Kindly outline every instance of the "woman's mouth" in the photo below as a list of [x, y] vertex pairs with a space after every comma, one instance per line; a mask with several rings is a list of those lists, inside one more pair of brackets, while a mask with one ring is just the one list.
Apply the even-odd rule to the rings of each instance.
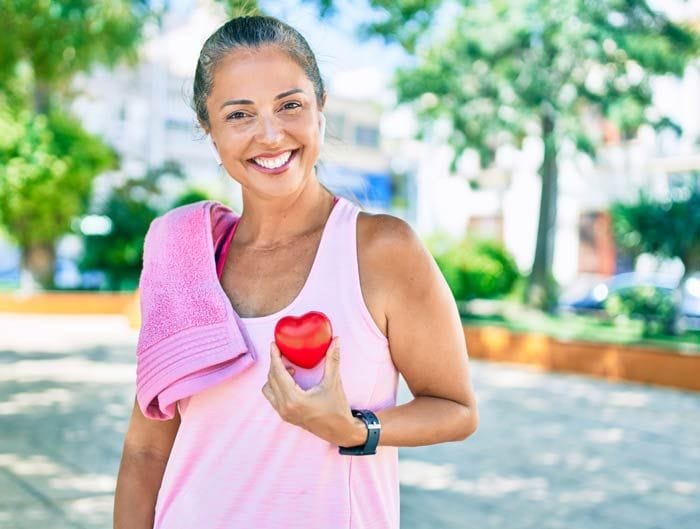
[[276, 156], [272, 157], [263, 156], [251, 158], [249, 161], [256, 169], [262, 172], [270, 174], [277, 174], [286, 170], [298, 153], [299, 149], [293, 149], [295, 150], [286, 151]]

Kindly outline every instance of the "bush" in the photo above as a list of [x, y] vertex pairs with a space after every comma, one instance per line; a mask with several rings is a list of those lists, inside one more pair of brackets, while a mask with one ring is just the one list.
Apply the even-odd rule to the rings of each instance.
[[206, 192], [206, 191], [195, 188], [189, 188], [176, 198], [170, 208], [175, 208], [180, 206], [189, 204], [203, 200], [209, 200], [214, 199], [211, 194]]
[[436, 261], [453, 293], [456, 300], [467, 301], [477, 298], [493, 299], [507, 295], [512, 289], [520, 276], [517, 266], [513, 258], [499, 242], [488, 240], [472, 238], [466, 238], [457, 242], [449, 242], [443, 239], [441, 247], [432, 250]]
[[664, 332], [668, 334], [673, 334], [678, 308], [674, 301], [672, 292], [650, 285], [645, 285], [614, 292], [605, 302], [605, 310], [613, 318], [624, 316], [631, 319], [641, 319], [644, 323], [644, 337], [655, 333]]

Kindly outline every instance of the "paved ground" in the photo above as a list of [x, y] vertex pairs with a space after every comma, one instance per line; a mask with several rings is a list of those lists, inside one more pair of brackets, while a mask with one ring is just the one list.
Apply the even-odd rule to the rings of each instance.
[[[402, 529], [696, 529], [700, 528], [700, 394], [633, 384], [615, 384], [579, 376], [547, 374], [519, 367], [472, 361], [473, 375], [482, 417], [479, 431], [466, 442], [401, 450]], [[111, 528], [112, 497], [123, 435], [133, 400], [134, 352], [137, 335], [120, 317], [43, 317], [0, 314], [0, 529]], [[400, 399], [409, 398], [404, 387]]]

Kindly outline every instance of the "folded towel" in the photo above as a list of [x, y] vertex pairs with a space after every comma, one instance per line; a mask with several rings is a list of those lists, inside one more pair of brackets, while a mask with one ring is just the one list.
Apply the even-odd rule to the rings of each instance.
[[257, 357], [253, 344], [218, 279], [215, 250], [239, 218], [231, 209], [216, 201], [204, 200], [175, 208], [153, 220], [145, 237], [142, 269], [139, 282], [141, 325], [137, 346], [136, 390], [139, 407], [147, 418], [162, 420], [173, 419], [177, 400], [192, 395], [239, 373], [254, 363]]

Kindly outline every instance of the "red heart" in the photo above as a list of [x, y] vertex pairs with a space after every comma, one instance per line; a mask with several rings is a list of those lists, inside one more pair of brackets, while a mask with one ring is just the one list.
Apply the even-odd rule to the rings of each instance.
[[289, 316], [280, 319], [276, 324], [274, 334], [276, 343], [282, 354], [293, 363], [304, 368], [311, 368], [318, 364], [325, 355], [332, 339], [332, 327], [329, 318], [321, 312], [311, 311], [299, 317]]

